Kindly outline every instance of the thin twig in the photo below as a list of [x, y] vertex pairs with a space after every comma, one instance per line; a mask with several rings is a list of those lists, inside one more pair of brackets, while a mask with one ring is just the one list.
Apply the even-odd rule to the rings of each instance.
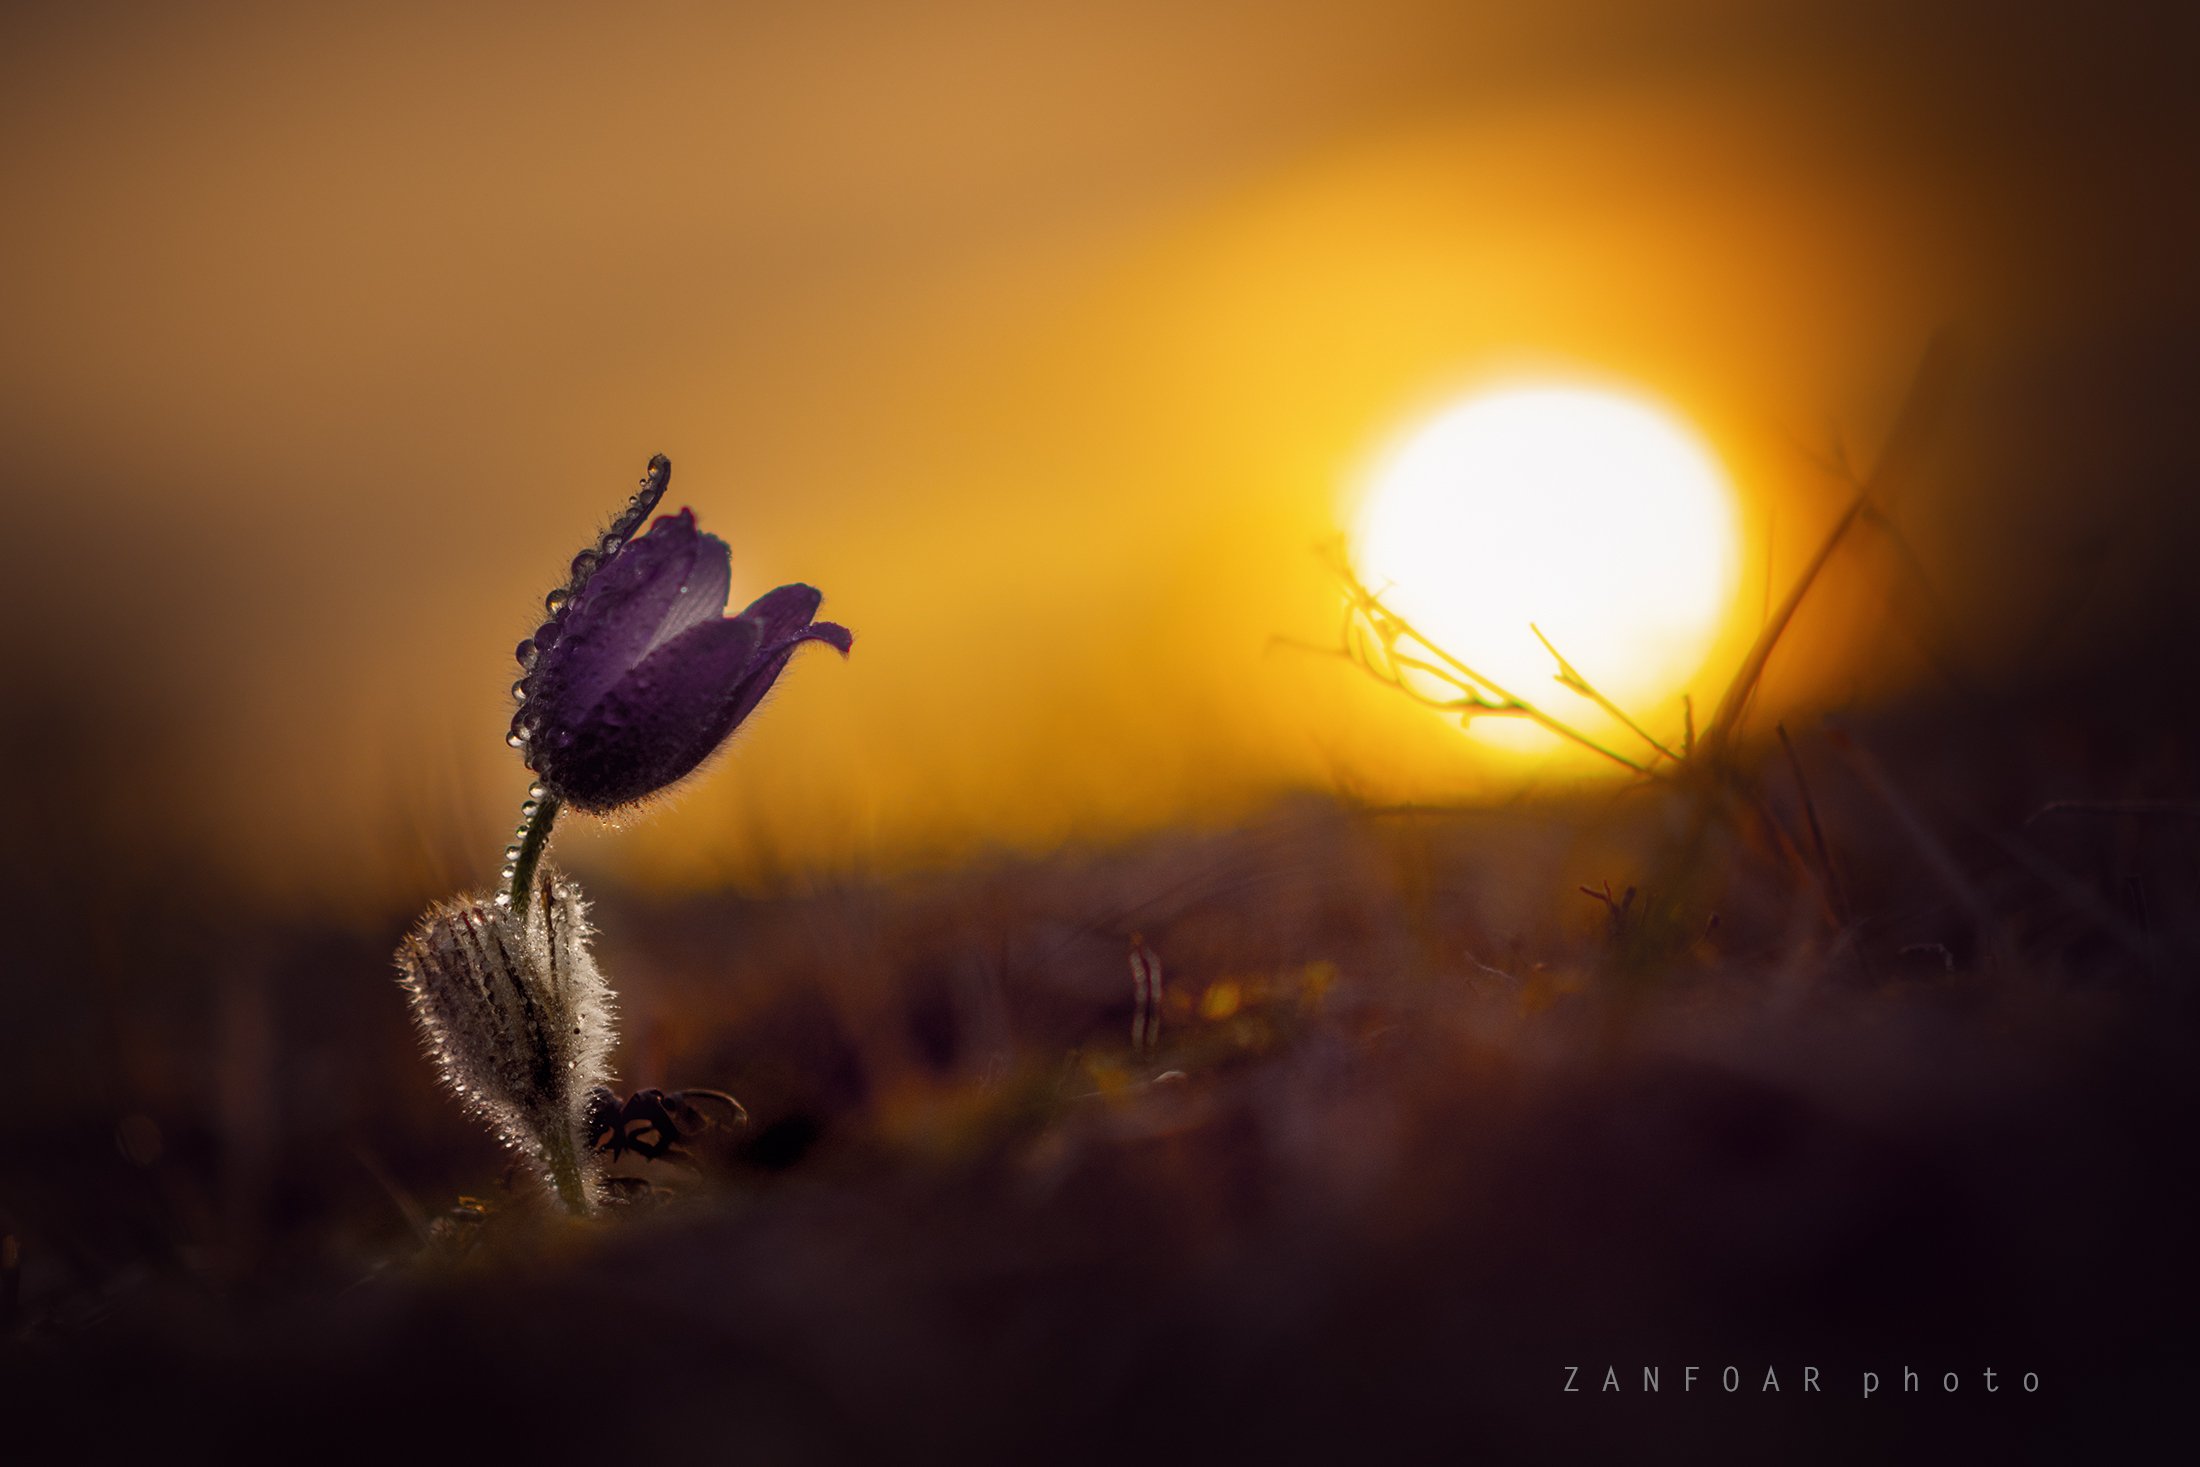
[[1563, 686], [1587, 699], [1635, 734], [1662, 756], [1678, 761], [1680, 756], [1648, 732], [1603, 693], [1587, 681], [1559, 651], [1535, 623], [1531, 622], [1529, 628], [1560, 668], [1556, 680]]
[[1842, 918], [1832, 899], [1831, 892], [1781, 817], [1768, 801], [1760, 796], [1748, 797], [1735, 790], [1732, 796], [1736, 808], [1752, 814], [1768, 834], [1779, 855], [1820, 896], [1820, 908], [1828, 924], [1836, 928], [1843, 927]]
[[375, 1155], [362, 1146], [354, 1145], [352, 1149], [356, 1160], [385, 1193], [419, 1243], [425, 1245], [431, 1237], [428, 1219], [415, 1198], [400, 1184]]
[[[1345, 586], [1350, 605], [1382, 650], [1382, 666], [1364, 649], [1351, 658], [1378, 679], [1407, 692], [1426, 705], [1470, 719], [1479, 716], [1515, 716], [1523, 718], [1638, 774], [1656, 773], [1650, 767], [1607, 746], [1515, 694], [1459, 659], [1382, 601], [1380, 596], [1366, 587], [1340, 556], [1334, 566]], [[1403, 673], [1410, 668], [1457, 688], [1461, 696], [1456, 700], [1441, 700], [1414, 689]], [[1409, 640], [1428, 655], [1424, 658], [1398, 652], [1397, 643]]]
[[1973, 921], [1982, 946], [1998, 946], [1993, 913], [1984, 896], [1965, 874], [1961, 864], [1894, 783], [1882, 764], [1850, 735], [1829, 725], [1830, 744], [1895, 820], [1935, 876]]
[[1760, 584], [1760, 631], [1770, 619], [1775, 549], [1775, 521], [1773, 513], [1768, 509], [1765, 522], [1764, 561]]
[[1783, 722], [1776, 725], [1778, 739], [1785, 754], [1798, 790], [1821, 875], [1827, 884], [1838, 924], [1845, 929], [1853, 922], [1853, 908], [1840, 875], [1830, 855], [1815, 802], [1802, 764]]
[[1761, 632], [1725, 692], [1704, 735], [1704, 743], [1717, 752], [1730, 742], [1777, 646], [1812, 585], [1854, 525], [1869, 508], [1884, 504], [1903, 474], [1910, 469], [1946, 395], [1952, 366], [1952, 350], [1944, 334], [1929, 346], [1890, 438], [1869, 480], [1858, 486], [1851, 504], [1837, 520]]

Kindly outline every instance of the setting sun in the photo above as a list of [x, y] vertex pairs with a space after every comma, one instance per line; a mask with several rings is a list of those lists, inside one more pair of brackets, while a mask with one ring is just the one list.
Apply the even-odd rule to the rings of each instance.
[[[1536, 630], [1606, 696], [1641, 721], [1678, 727], [1678, 697], [1714, 647], [1730, 607], [1737, 579], [1738, 537], [1733, 491], [1708, 449], [1674, 415], [1642, 399], [1604, 388], [1533, 386], [1484, 391], [1452, 405], [1407, 432], [1375, 463], [1357, 513], [1351, 558], [1360, 578], [1428, 638], [1512, 694], [1544, 704], [1571, 721], [1599, 716], [1551, 682], [1557, 667]], [[1556, 741], [1542, 730], [1518, 720], [1478, 719], [1471, 731], [1515, 750], [1549, 750]]]

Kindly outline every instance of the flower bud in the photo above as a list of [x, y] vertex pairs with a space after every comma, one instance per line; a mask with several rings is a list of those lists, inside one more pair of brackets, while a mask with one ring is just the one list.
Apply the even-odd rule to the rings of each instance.
[[816, 641], [848, 655], [853, 637], [845, 627], [815, 620], [823, 596], [810, 586], [794, 582], [764, 593], [736, 616], [724, 615], [731, 579], [727, 543], [698, 530], [691, 509], [660, 517], [636, 534], [669, 484], [670, 462], [656, 457], [642, 490], [603, 538], [576, 558], [570, 580], [551, 592], [545, 606], [549, 617], [516, 652], [523, 676], [512, 686], [519, 703], [507, 737], [555, 800], [601, 816], [640, 802], [686, 777], [715, 753], [756, 709], [801, 646]]
[[585, 1213], [595, 1201], [595, 1168], [584, 1130], [589, 1095], [608, 1080], [607, 1055], [614, 1036], [611, 991], [589, 955], [585, 908], [575, 884], [545, 867], [523, 916], [488, 896], [470, 896], [432, 907], [397, 952], [397, 966], [427, 1048], [449, 1086], [515, 1150], [535, 1163], [571, 1210]]

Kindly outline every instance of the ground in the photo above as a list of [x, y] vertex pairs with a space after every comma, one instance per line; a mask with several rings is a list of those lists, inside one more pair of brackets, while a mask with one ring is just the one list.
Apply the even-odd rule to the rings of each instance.
[[[1938, 710], [1814, 728], [1795, 742], [1826, 846], [1822, 858], [1786, 755], [1766, 740], [1723, 781], [1598, 788], [1483, 810], [1371, 809], [1308, 795], [1223, 828], [738, 899], [599, 890], [600, 957], [627, 994], [626, 1081], [735, 1091], [751, 1119], [694, 1137], [692, 1164], [622, 1162], [650, 1188], [582, 1224], [560, 1218], [430, 1082], [387, 970], [390, 929], [262, 934], [245, 974], [211, 965], [209, 1053], [138, 1053], [166, 1102], [125, 1115], [49, 1088], [10, 1136], [4, 1198], [21, 1255], [5, 1374], [17, 1426], [81, 1446], [116, 1434], [173, 1456], [274, 1431], [320, 1456], [415, 1451], [696, 1452], [753, 1460], [1595, 1460], [1675, 1452], [1702, 1461], [2118, 1457], [2111, 1440], [2174, 1417], [2191, 1371], [2194, 1069], [2194, 821], [2178, 809], [2045, 809], [2138, 764], [2114, 735], [2039, 729], [2061, 762], [1994, 757]], [[1134, 940], [1163, 966], [1158, 1041], [1134, 1048]], [[186, 975], [237, 934], [168, 957]]]

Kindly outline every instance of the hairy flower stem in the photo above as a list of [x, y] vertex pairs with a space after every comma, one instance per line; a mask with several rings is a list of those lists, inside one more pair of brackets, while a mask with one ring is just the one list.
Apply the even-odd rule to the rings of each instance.
[[587, 1216], [591, 1210], [589, 1187], [582, 1173], [575, 1137], [569, 1126], [544, 1139], [543, 1159], [559, 1198], [573, 1216]]
[[556, 796], [545, 794], [529, 801], [531, 808], [524, 816], [520, 830], [519, 851], [511, 866], [511, 875], [507, 886], [508, 904], [515, 917], [524, 922], [537, 868], [547, 847], [550, 835], [561, 806]]

